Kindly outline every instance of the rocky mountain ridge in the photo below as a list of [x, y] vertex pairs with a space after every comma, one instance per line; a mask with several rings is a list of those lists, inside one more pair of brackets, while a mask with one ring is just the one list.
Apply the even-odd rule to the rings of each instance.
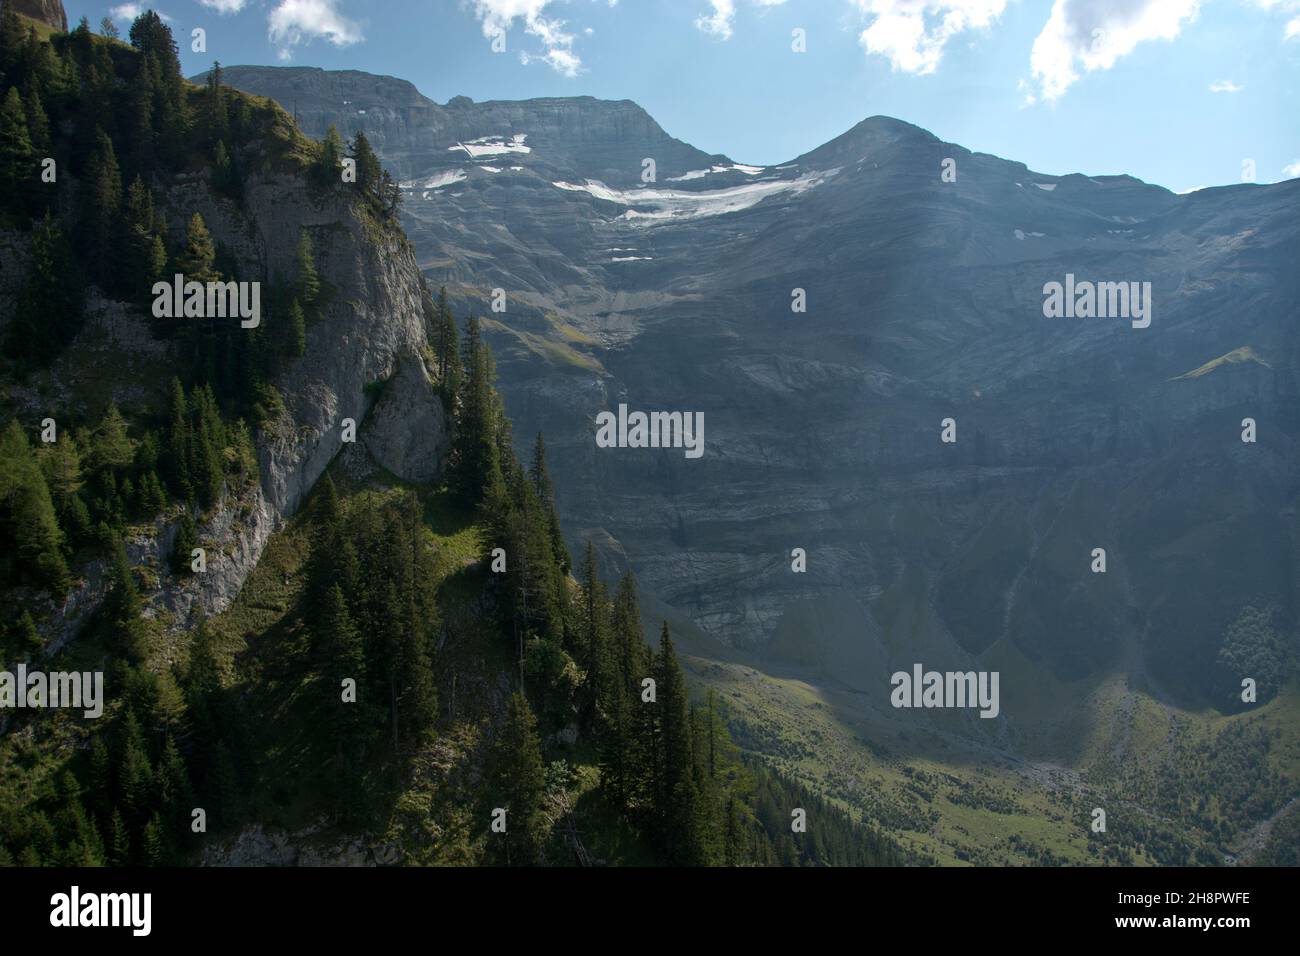
[[[657, 126], [619, 126], [628, 106], [598, 101], [418, 104], [403, 84], [405, 116], [329, 102], [328, 79], [310, 74], [322, 91], [303, 123], [365, 130], [405, 182], [404, 224], [430, 285], [446, 284], [460, 306], [486, 315], [516, 436], [546, 432], [564, 521], [575, 545], [591, 536], [612, 566], [630, 565], [648, 590], [715, 640], [804, 665], [869, 695], [873, 706], [889, 712], [881, 672], [923, 661], [966, 668], [978, 660], [1027, 661], [1065, 680], [1125, 667], [1152, 677], [1182, 700], [1203, 700], [1226, 627], [1250, 603], [1271, 607], [1288, 630], [1296, 613], [1297, 333], [1291, 320], [1300, 182], [1215, 188], [1181, 196], [1126, 176], [1048, 175], [949, 143], [900, 120], [874, 116], [821, 147], [773, 168], [654, 147]], [[634, 409], [703, 411], [708, 424], [705, 456], [691, 461], [672, 449], [596, 448], [595, 416], [624, 402]], [[1044, 315], [1045, 287], [1072, 280], [1151, 285], [1151, 325], [1137, 329], [1129, 317], [1064, 319]], [[231, 84], [273, 96], [290, 80], [275, 68], [231, 69]], [[1242, 419], [1267, 422], [1267, 441], [1242, 443]], [[371, 85], [380, 99], [391, 81], [348, 77], [349, 90]], [[1088, 570], [1093, 548], [1107, 548], [1107, 574]], [[809, 555], [806, 574], [791, 571], [794, 547]], [[492, 289], [505, 291], [506, 312], [490, 312]], [[586, 130], [581, 150], [555, 129]], [[941, 441], [943, 419], [956, 422], [956, 442]], [[643, 181], [643, 158], [657, 159], [654, 182]], [[791, 310], [801, 289], [807, 311]]]

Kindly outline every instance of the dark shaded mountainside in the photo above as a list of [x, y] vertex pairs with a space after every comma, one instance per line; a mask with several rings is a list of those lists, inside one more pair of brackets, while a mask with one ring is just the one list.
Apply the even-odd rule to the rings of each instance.
[[[742, 745], [947, 861], [1205, 861], [1248, 859], [1294, 832], [1300, 741], [1295, 729], [1300, 465], [1300, 331], [1293, 306], [1300, 291], [1300, 181], [1215, 188], [1180, 196], [1128, 176], [1048, 175], [949, 143], [898, 119], [874, 116], [814, 151], [765, 169], [702, 153], [670, 137], [635, 104], [581, 98], [435, 104], [401, 79], [303, 68], [229, 67], [231, 85], [280, 100], [312, 135], [364, 130], [403, 187], [402, 221], [430, 286], [445, 285], [458, 310], [482, 315], [517, 436], [544, 431], [569, 542], [595, 540], [607, 572], [633, 568], [648, 606], [677, 623], [697, 676], [728, 700]], [[1002, 675], [999, 717], [891, 708], [889, 675], [918, 663], [937, 670], [996, 669]], [[597, 448], [595, 416], [623, 403], [631, 410], [704, 412], [705, 454], [692, 460], [679, 449]], [[1150, 326], [1124, 318], [1046, 318], [1045, 284], [1150, 282]], [[1106, 800], [1136, 811], [1113, 848], [1086, 834], [1087, 813]], [[1240, 701], [1242, 678], [1258, 682], [1258, 702]], [[792, 570], [794, 548], [807, 553], [807, 573]], [[940, 440], [949, 417], [957, 440]]]
[[[0, 596], [10, 613], [0, 625], [0, 866], [227, 864], [380, 865], [672, 864], [677, 865], [869, 865], [923, 860], [805, 787], [740, 755], [716, 695], [688, 692], [667, 624], [649, 647], [631, 574], [607, 589], [591, 553], [574, 569], [562, 536], [541, 435], [525, 468], [515, 454], [480, 324], [431, 295], [394, 213], [399, 191], [364, 138], [309, 140], [274, 100], [232, 91], [215, 72], [202, 86], [183, 80], [174, 37], [162, 17], [147, 10], [121, 36], [52, 29], [8, 8], [0, 11]], [[50, 699], [80, 675], [103, 696]], [[183, 309], [166, 309], [177, 274], [185, 286]], [[809, 814], [806, 829], [791, 830], [791, 806]]]
[[[581, 98], [436, 105], [400, 79], [299, 68], [232, 67], [227, 81], [292, 106], [307, 132], [364, 130], [405, 188], [404, 222], [426, 277], [489, 319], [507, 406], [522, 436], [545, 430], [560, 485], [559, 508], [575, 541], [597, 535], [615, 566], [633, 566], [647, 589], [718, 641], [813, 664], [887, 707], [881, 673], [917, 659], [949, 664], [1017, 655], [1065, 679], [1122, 668], [1144, 672], [1177, 701], [1224, 703], [1238, 680], [1220, 680], [1214, 664], [1228, 629], [1248, 605], [1276, 614], [1279, 633], [1294, 633], [1297, 581], [1297, 322], [1300, 182], [1208, 189], [1183, 197], [1125, 176], [1050, 176], [948, 143], [898, 120], [874, 117], [820, 148], [775, 168], [744, 167], [673, 141], [635, 104]], [[704, 458], [688, 461], [679, 450], [596, 449], [594, 416], [623, 402], [638, 410], [703, 410], [707, 427]], [[1077, 280], [1152, 283], [1153, 319], [1145, 330], [1124, 319], [1045, 319], [1043, 283]], [[791, 548], [807, 550], [808, 574], [791, 574]], [[1090, 552], [1106, 548], [1108, 573], [1090, 574]], [[1260, 441], [1242, 443], [1242, 418], [1258, 422]], [[957, 420], [956, 444], [939, 441], [943, 418]], [[505, 290], [507, 312], [489, 312], [491, 289]], [[791, 312], [793, 289], [806, 290], [807, 313]], [[943, 159], [956, 160], [956, 182], [941, 181]], [[656, 161], [656, 182], [642, 183], [643, 159]], [[1014, 721], [1016, 686], [1005, 689]]]

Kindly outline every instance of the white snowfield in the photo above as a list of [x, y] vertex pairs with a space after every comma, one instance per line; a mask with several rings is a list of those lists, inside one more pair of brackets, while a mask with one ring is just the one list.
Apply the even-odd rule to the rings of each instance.
[[624, 190], [613, 188], [597, 180], [587, 180], [581, 184], [553, 181], [552, 186], [567, 191], [584, 192], [598, 199], [630, 207], [619, 218], [634, 221], [652, 221], [682, 218], [696, 218], [736, 212], [752, 207], [770, 196], [787, 193], [796, 195], [814, 187], [839, 172], [838, 168], [822, 172], [812, 173], [793, 179], [760, 181], [739, 186], [697, 192], [668, 189], [640, 188]]
[[405, 190], [430, 190], [444, 187], [466, 179], [466, 174], [464, 168], [436, 173], [424, 180], [417, 179], [400, 182], [399, 187]]
[[1049, 191], [1054, 191], [1057, 185], [1058, 184], [1053, 184], [1035, 183], [1034, 185], [1038, 188], [1042, 190]]
[[668, 177], [667, 181], [674, 182], [687, 181], [702, 178], [708, 175], [736, 171], [751, 175], [757, 175], [765, 171], [766, 167], [751, 166], [738, 164], [730, 165], [715, 165], [706, 170], [693, 170], [676, 177]]
[[448, 151], [462, 150], [471, 158], [500, 155], [511, 153], [530, 153], [532, 148], [525, 145], [527, 134], [515, 134], [508, 139], [504, 136], [490, 136], [458, 143], [448, 148]]

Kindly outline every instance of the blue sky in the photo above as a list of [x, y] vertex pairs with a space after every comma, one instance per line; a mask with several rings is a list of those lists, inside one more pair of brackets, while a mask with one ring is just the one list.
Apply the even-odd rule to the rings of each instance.
[[[1300, 0], [381, 0], [159, 0], [155, 5], [64, 1], [71, 23], [85, 15], [94, 27], [111, 10], [125, 27], [134, 7], [153, 6], [172, 20], [187, 74], [198, 73], [216, 59], [225, 64], [286, 64], [355, 69], [403, 77], [439, 103], [461, 93], [477, 100], [577, 95], [636, 100], [671, 134], [703, 150], [758, 165], [777, 164], [816, 147], [871, 115], [888, 114], [925, 127], [947, 141], [1023, 162], [1041, 173], [1125, 173], [1178, 190], [1240, 182], [1251, 161], [1259, 183], [1300, 176]], [[207, 53], [190, 52], [190, 30], [206, 29]], [[793, 52], [794, 30], [802, 30], [806, 52]], [[493, 52], [491, 36], [503, 34], [506, 52]]]

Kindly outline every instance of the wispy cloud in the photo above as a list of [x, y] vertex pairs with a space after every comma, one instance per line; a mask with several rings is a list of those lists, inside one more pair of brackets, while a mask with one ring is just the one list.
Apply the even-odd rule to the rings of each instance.
[[888, 57], [893, 69], [921, 75], [933, 73], [941, 61], [948, 41], [962, 32], [990, 27], [1006, 8], [1006, 0], [853, 0], [853, 6], [872, 20], [859, 36], [859, 43], [867, 53]]
[[364, 39], [360, 24], [344, 16], [338, 9], [338, 0], [280, 0], [268, 16], [268, 33], [270, 41], [278, 48], [278, 55], [283, 60], [290, 59], [294, 47], [322, 38], [339, 47], [346, 47]]
[[1282, 171], [1286, 179], [1300, 177], [1300, 159], [1296, 160], [1296, 161], [1284, 166]]
[[1287, 20], [1283, 28], [1283, 40], [1300, 40], [1300, 0], [1248, 0], [1252, 5], [1269, 12], [1279, 12], [1286, 16]]
[[474, 12], [481, 22], [483, 35], [488, 38], [507, 33], [517, 20], [522, 22], [526, 34], [540, 41], [542, 49], [540, 53], [520, 51], [520, 61], [526, 64], [536, 62], [545, 63], [563, 75], [570, 77], [576, 76], [583, 70], [581, 57], [573, 50], [574, 34], [565, 31], [565, 21], [545, 15], [545, 11], [553, 0], [473, 0]]
[[1090, 72], [1110, 69], [1121, 58], [1128, 55], [1141, 43], [1153, 40], [1174, 40], [1186, 23], [1195, 19], [1199, 11], [1199, 0], [1055, 0], [1048, 20], [1033, 44], [1030, 66], [1042, 99], [1055, 102], [1080, 78], [1080, 71]]
[[1213, 93], [1235, 93], [1243, 91], [1244, 87], [1230, 80], [1221, 80], [1210, 84], [1209, 91]]
[[[699, 15], [694, 22], [697, 29], [725, 41], [733, 36], [736, 11], [736, 0], [709, 0], [710, 13]], [[752, 0], [758, 6], [767, 7], [780, 6], [787, 0]]]
[[[128, 22], [133, 21], [149, 8], [145, 3], [123, 3], [110, 8], [109, 14], [114, 20]], [[165, 13], [155, 9], [154, 12], [165, 22], [171, 22], [172, 18]]]
[[201, 6], [212, 10], [222, 15], [239, 13], [247, 6], [248, 0], [198, 0]]

